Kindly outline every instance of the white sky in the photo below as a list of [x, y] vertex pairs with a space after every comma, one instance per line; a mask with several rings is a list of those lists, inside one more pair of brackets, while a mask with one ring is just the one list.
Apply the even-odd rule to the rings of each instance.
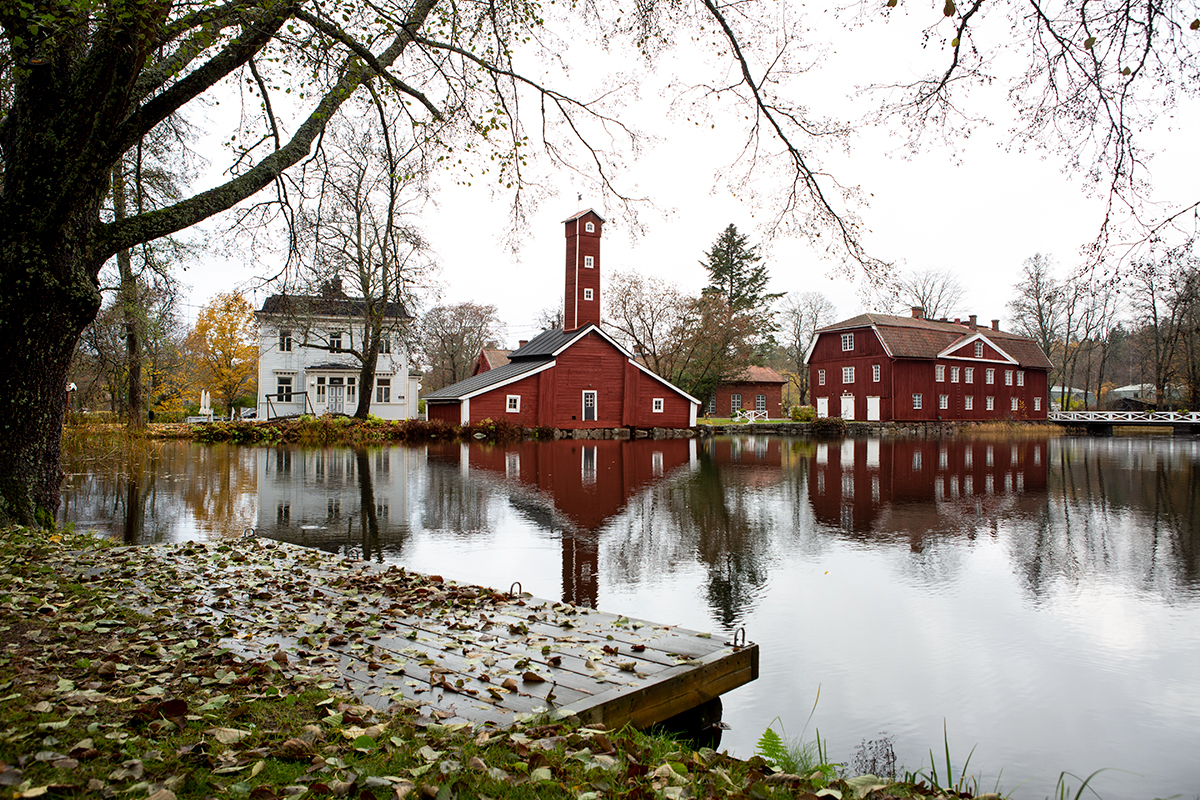
[[[773, 292], [819, 291], [836, 303], [839, 319], [864, 311], [863, 296], [851, 278], [800, 238], [778, 238], [765, 243], [759, 226], [766, 210], [714, 188], [715, 174], [736, 158], [741, 140], [726, 137], [722, 119], [715, 130], [670, 117], [652, 89], [627, 108], [627, 118], [659, 139], [616, 180], [635, 195], [649, 197], [659, 209], [643, 212], [644, 234], [631, 239], [628, 226], [563, 170], [546, 176], [557, 195], [543, 198], [520, 252], [513, 256], [503, 246], [509, 220], [507, 198], [482, 187], [443, 186], [421, 222], [440, 262], [441, 303], [471, 301], [495, 304], [507, 328], [508, 347], [537, 332], [532, 322], [540, 310], [562, 303], [564, 236], [561, 221], [581, 208], [593, 207], [609, 221], [601, 251], [604, 273], [630, 269], [669, 280], [694, 293], [707, 282], [699, 259], [730, 222], [761, 245]], [[1003, 146], [1012, 115], [1000, 86], [976, 97], [992, 125], [979, 129], [954, 150], [936, 146], [908, 160], [895, 153], [897, 141], [880, 129], [864, 128], [854, 135], [851, 153], [822, 154], [821, 166], [841, 182], [869, 193], [870, 206], [861, 209], [868, 251], [907, 270], [949, 269], [967, 289], [961, 313], [1008, 324], [1007, 305], [1024, 260], [1038, 251], [1054, 255], [1063, 276], [1077, 263], [1079, 248], [1095, 236], [1104, 208], [1050, 153], [1021, 153]], [[918, 26], [898, 13], [891, 23], [850, 29], [823, 17], [811, 21], [837, 49], [826, 52], [821, 68], [802, 76], [797, 98], [818, 114], [851, 116], [868, 108], [871, 101], [849, 99], [857, 84], [903, 79], [920, 71], [920, 58], [944, 58], [938, 49], [922, 50]], [[1149, 164], [1157, 198], [1166, 201], [1190, 201], [1196, 189], [1196, 151], [1183, 131], [1200, 129], [1200, 104], [1193, 103], [1176, 119], [1164, 121], [1154, 132], [1153, 142], [1162, 152]], [[211, 256], [183, 276], [192, 287], [189, 316], [213, 295], [267, 273], [270, 266]], [[578, 86], [613, 69], [613, 57], [572, 39], [567, 58], [587, 64], [586, 77], [573, 76]], [[698, 65], [676, 52], [662, 70], [694, 71]]]

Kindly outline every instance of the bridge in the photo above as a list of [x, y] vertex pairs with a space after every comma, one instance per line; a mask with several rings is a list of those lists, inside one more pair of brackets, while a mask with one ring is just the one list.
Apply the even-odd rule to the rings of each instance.
[[1111, 435], [1114, 427], [1170, 427], [1175, 434], [1200, 434], [1200, 412], [1176, 412], [1166, 411], [1144, 412], [1120, 411], [1049, 411], [1047, 421], [1063, 426], [1086, 428], [1088, 434]]

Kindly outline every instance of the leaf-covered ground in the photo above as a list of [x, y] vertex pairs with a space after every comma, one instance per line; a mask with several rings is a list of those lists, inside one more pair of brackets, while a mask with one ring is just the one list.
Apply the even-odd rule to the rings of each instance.
[[[763, 759], [740, 760], [706, 749], [694, 750], [672, 738], [583, 726], [571, 720], [537, 720], [505, 729], [476, 727], [406, 699], [380, 709], [359, 701], [324, 665], [277, 647], [270, 641], [271, 620], [231, 612], [213, 620], [210, 608], [192, 603], [176, 572], [161, 565], [191, 559], [238, 558], [248, 570], [272, 568], [275, 554], [267, 548], [191, 543], [160, 548], [111, 548], [91, 537], [13, 528], [0, 534], [0, 793], [15, 798], [86, 796], [166, 799], [231, 797], [255, 800], [305, 796], [385, 800], [404, 798], [665, 798], [871, 797], [958, 796], [919, 784], [891, 784], [871, 776], [830, 780], [775, 773]], [[491, 591], [478, 588], [440, 594], [440, 603], [473, 603]], [[311, 592], [323, 573], [318, 569], [294, 578], [292, 590]]]

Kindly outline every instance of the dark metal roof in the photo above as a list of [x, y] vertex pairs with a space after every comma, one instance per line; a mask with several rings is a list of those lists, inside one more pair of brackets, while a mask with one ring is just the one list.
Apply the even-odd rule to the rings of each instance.
[[963, 324], [916, 318], [867, 313], [853, 317], [818, 330], [817, 335], [873, 326], [893, 357], [933, 359], [947, 349], [963, 343], [977, 335], [989, 341], [1016, 360], [1021, 366], [1050, 369], [1052, 364], [1036, 343], [1028, 337], [1007, 331], [997, 331], [987, 327], [972, 328]]
[[425, 395], [424, 399], [428, 401], [451, 400], [460, 400], [487, 388], [519, 377], [553, 361], [552, 357], [548, 356], [540, 359], [528, 359], [503, 365], [471, 377]]
[[[292, 317], [318, 316], [349, 317], [360, 318], [364, 316], [365, 300], [361, 298], [277, 294], [266, 298], [259, 313], [270, 315], [284, 315]], [[413, 319], [401, 303], [392, 302], [385, 305], [384, 318], [401, 319]]]
[[342, 362], [326, 362], [324, 363], [304, 366], [304, 370], [309, 372], [316, 371], [350, 371], [357, 372], [361, 371], [361, 366], [357, 364], [353, 364]]
[[570, 331], [565, 331], [561, 329], [552, 329], [544, 331], [535, 337], [522, 347], [510, 353], [509, 358], [510, 362], [528, 359], [542, 359], [552, 356], [596, 326], [590, 324], [581, 328]]

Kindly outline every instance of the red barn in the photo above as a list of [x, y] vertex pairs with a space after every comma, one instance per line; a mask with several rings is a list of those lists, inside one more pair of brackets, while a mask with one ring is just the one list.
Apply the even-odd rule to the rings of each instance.
[[866, 313], [819, 330], [806, 358], [810, 371], [810, 386], [819, 417], [836, 416], [874, 421], [927, 421], [1046, 420], [1049, 404], [1049, 359], [1031, 338], [1000, 330], [999, 321], [994, 319], [990, 328], [978, 326], [973, 315], [966, 321], [926, 320], [916, 307], [911, 318]]
[[425, 396], [428, 418], [459, 424], [474, 424], [486, 419], [510, 421], [527, 427], [584, 428], [682, 428], [695, 426], [699, 401], [648, 370], [600, 328], [600, 239], [604, 220], [590, 209], [566, 220], [566, 264], [564, 329], [547, 330], [509, 354], [507, 362]]
[[730, 381], [717, 385], [708, 402], [707, 408], [708, 414], [723, 417], [734, 417], [740, 409], [764, 412], [767, 419], [783, 419], [782, 393], [787, 381], [776, 369], [764, 366], [749, 366]]

